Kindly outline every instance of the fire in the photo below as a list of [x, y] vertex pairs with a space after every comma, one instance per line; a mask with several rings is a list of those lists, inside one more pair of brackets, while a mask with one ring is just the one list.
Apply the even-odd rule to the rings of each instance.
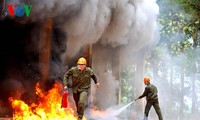
[[[61, 108], [61, 101], [62, 97], [60, 94], [61, 88], [62, 90], [62, 85], [58, 82], [56, 82], [53, 88], [47, 92], [43, 92], [40, 88], [40, 84], [38, 82], [37, 84], [35, 90], [36, 88], [36, 93], [38, 96], [37, 102], [32, 102], [32, 104], [30, 105], [26, 104], [24, 101], [20, 100], [13, 99], [11, 96], [9, 99], [10, 102], [11, 100], [13, 110], [14, 110], [13, 116], [13, 120], [77, 120], [77, 119], [74, 112], [72, 108], [69, 108], [71, 107], [65, 109]], [[86, 118], [83, 119], [86, 120]]]

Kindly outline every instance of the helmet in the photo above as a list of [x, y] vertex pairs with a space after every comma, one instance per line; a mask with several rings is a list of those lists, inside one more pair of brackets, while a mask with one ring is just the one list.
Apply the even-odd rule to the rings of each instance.
[[150, 82], [150, 78], [146, 77], [144, 79], [144, 83]]
[[80, 59], [79, 57], [77, 64], [87, 64], [86, 59], [82, 57]]

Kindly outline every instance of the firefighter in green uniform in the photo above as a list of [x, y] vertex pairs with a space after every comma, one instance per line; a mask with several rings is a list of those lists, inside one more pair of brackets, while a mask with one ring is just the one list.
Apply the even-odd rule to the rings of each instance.
[[68, 81], [71, 76], [72, 80], [72, 85], [73, 97], [75, 101], [77, 110], [78, 118], [78, 120], [82, 120], [84, 114], [85, 106], [88, 95], [88, 91], [90, 87], [91, 83], [90, 77], [91, 78], [94, 80], [94, 81], [98, 89], [100, 85], [98, 81], [96, 76], [91, 68], [87, 67], [86, 66], [87, 63], [85, 58], [82, 57], [78, 59], [77, 66], [70, 69], [65, 73], [63, 81], [64, 85], [64, 89], [66, 90], [68, 89], [67, 87]]
[[151, 108], [153, 106], [158, 116], [159, 120], [163, 120], [161, 111], [159, 105], [158, 97], [157, 92], [158, 94], [156, 86], [154, 86], [154, 85], [150, 83], [150, 78], [145, 77], [144, 80], [144, 84], [146, 85], [145, 90], [142, 95], [138, 97], [135, 101], [144, 97], [146, 97], [146, 101], [147, 101], [145, 108], [144, 115], [145, 113], [144, 120], [148, 120], [148, 115]]

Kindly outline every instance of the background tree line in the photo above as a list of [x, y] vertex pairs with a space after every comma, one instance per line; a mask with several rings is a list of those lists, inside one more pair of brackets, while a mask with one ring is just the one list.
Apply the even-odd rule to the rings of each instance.
[[[166, 120], [197, 120], [200, 113], [200, 0], [157, 0], [160, 9], [160, 13], [158, 17], [158, 23], [160, 27], [160, 38], [159, 42], [155, 48], [145, 57], [144, 62], [144, 76], [148, 76], [152, 78], [153, 82], [158, 86], [162, 107], [163, 115]], [[135, 99], [136, 95], [136, 82], [132, 82], [132, 80], [137, 73], [136, 70], [137, 65], [133, 64], [132, 66], [126, 66], [122, 68], [121, 75], [121, 103], [127, 103]], [[134, 107], [131, 107], [130, 110], [134, 109]]]

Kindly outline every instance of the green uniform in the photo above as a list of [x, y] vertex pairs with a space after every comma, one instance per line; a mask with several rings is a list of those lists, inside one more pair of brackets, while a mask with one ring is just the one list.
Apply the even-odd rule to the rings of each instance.
[[138, 98], [140, 99], [144, 97], [146, 97], [147, 102], [146, 104], [144, 114], [145, 112], [145, 119], [147, 120], [147, 119], [149, 112], [149, 111], [151, 108], [153, 106], [158, 116], [159, 120], [163, 120], [160, 108], [159, 106], [158, 97], [157, 92], [158, 94], [156, 86], [153, 86], [155, 85], [149, 83], [145, 88], [145, 89], [144, 93]]
[[73, 96], [76, 104], [77, 110], [78, 115], [81, 120], [82, 118], [84, 113], [86, 100], [87, 100], [88, 93], [88, 89], [89, 89], [91, 85], [91, 81], [90, 78], [92, 78], [94, 80], [95, 84], [98, 83], [97, 77], [96, 76], [92, 70], [88, 67], [86, 67], [81, 73], [80, 71], [77, 67], [73, 67], [70, 69], [65, 73], [63, 81], [65, 87], [66, 86], [67, 86], [69, 78], [71, 77], [72, 79], [72, 86]]

